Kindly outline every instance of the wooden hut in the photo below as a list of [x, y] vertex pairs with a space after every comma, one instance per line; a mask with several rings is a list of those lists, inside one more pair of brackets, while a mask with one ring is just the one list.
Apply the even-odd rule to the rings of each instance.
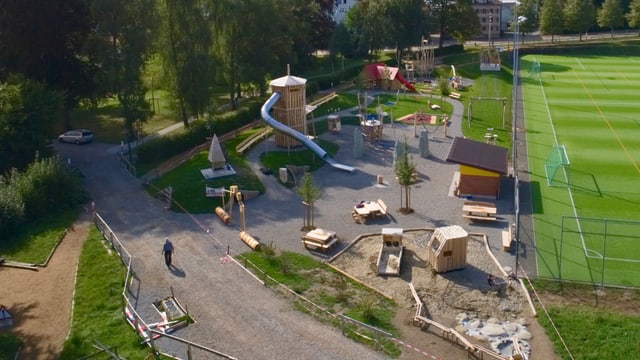
[[[287, 76], [272, 80], [270, 84], [272, 92], [280, 92], [280, 98], [274, 105], [272, 115], [274, 119], [299, 132], [306, 135], [308, 134], [306, 120], [306, 79], [287, 74]], [[279, 131], [275, 131], [275, 142], [277, 146], [288, 148], [300, 146], [300, 142], [288, 135]]]
[[498, 199], [500, 194], [500, 185], [501, 177], [508, 174], [508, 158], [507, 149], [499, 146], [480, 142], [460, 137], [456, 137], [451, 146], [446, 161], [460, 164], [460, 177], [457, 186], [457, 191], [456, 195], [463, 196], [477, 196], [490, 197]]
[[463, 228], [457, 225], [442, 227], [436, 228], [427, 246], [428, 252], [428, 261], [436, 272], [441, 273], [465, 268], [466, 264], [467, 242], [468, 234]]

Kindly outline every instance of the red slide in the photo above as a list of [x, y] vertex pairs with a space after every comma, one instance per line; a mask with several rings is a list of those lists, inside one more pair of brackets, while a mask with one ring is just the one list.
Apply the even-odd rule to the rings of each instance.
[[396, 75], [397, 80], [404, 85], [411, 91], [413, 92], [417, 92], [416, 91], [415, 87], [402, 76], [400, 72], [399, 71]]

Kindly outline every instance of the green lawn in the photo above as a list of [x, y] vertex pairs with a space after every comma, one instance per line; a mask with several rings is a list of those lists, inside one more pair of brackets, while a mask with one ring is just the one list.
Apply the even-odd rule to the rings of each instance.
[[[608, 284], [640, 286], [640, 224], [580, 220], [565, 218], [563, 231], [563, 217], [575, 217], [637, 221], [640, 217], [640, 187], [636, 186], [640, 172], [640, 122], [637, 117], [640, 107], [637, 97], [640, 92], [640, 61], [639, 55], [607, 56], [590, 53], [567, 52], [567, 55], [529, 55], [522, 59], [524, 105], [530, 177], [533, 191], [535, 237], [538, 250], [538, 276]], [[549, 187], [545, 173], [545, 163], [554, 144], [565, 145], [570, 164], [565, 173], [560, 168]], [[541, 74], [539, 78], [527, 75], [533, 61], [540, 61]], [[604, 232], [610, 234], [605, 239]]]
[[108, 347], [122, 357], [129, 359], [144, 359], [150, 356], [151, 350], [145, 345], [140, 343], [140, 338], [124, 319], [121, 296], [123, 289], [126, 269], [116, 252], [107, 252], [108, 244], [103, 244], [102, 236], [97, 228], [92, 226], [86, 240], [79, 260], [77, 280], [74, 296], [73, 318], [70, 336], [65, 342], [60, 359], [75, 359], [97, 352], [93, 345], [97, 341]]

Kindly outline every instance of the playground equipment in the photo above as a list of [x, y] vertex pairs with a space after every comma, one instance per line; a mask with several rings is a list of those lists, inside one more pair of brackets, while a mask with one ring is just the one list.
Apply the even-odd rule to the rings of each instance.
[[403, 252], [402, 238], [403, 238], [403, 228], [383, 228], [381, 232], [382, 234], [382, 242], [376, 265], [378, 270], [378, 275], [386, 275], [399, 276]]
[[[338, 163], [328, 156], [327, 152], [307, 137], [306, 132], [305, 110], [304, 99], [306, 79], [289, 75], [274, 80], [270, 83], [273, 93], [269, 99], [264, 103], [261, 109], [261, 115], [265, 122], [276, 130], [276, 145], [281, 146], [290, 147], [301, 143], [317, 154], [320, 158], [333, 167], [344, 171], [353, 172], [355, 168], [342, 164]], [[269, 114], [273, 107], [275, 119]]]
[[421, 38], [420, 49], [418, 56], [418, 60], [416, 65], [416, 71], [420, 77], [426, 77], [430, 78], [432, 72], [433, 72], [435, 64], [434, 49], [433, 47], [428, 46], [428, 40], [423, 37]]
[[243, 193], [239, 191], [237, 186], [233, 185], [229, 189], [223, 191], [229, 194], [229, 202], [225, 205], [223, 195], [223, 207], [216, 207], [215, 212], [218, 216], [225, 224], [229, 224], [231, 220], [231, 215], [233, 212], [234, 204], [237, 202], [239, 208], [240, 222], [240, 226], [241, 230], [239, 236], [242, 241], [254, 250], [260, 250], [261, 244], [246, 231], [246, 223], [244, 199]]
[[427, 245], [428, 251], [428, 261], [435, 272], [441, 273], [464, 268], [466, 267], [467, 241], [468, 235], [466, 231], [461, 227], [457, 225], [436, 228], [432, 236]]
[[461, 90], [464, 88], [464, 84], [462, 79], [461, 77], [457, 75], [456, 70], [454, 65], [451, 65], [451, 77], [449, 78], [450, 82], [450, 86], [455, 90]]
[[486, 49], [482, 49], [480, 52], [480, 71], [501, 71], [501, 62], [498, 49], [491, 44], [490, 47]]

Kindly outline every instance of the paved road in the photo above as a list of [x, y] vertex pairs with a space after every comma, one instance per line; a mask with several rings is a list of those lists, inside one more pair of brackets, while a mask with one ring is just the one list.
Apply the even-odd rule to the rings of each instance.
[[[57, 144], [62, 159], [67, 158], [85, 174], [86, 184], [98, 210], [134, 257], [135, 280], [132, 289], [137, 311], [149, 322], [159, 321], [159, 317], [152, 305], [152, 301], [169, 296], [173, 290], [177, 299], [188, 308], [197, 322], [174, 334], [241, 359], [280, 359], [303, 358], [309, 359], [382, 358], [385, 357], [347, 339], [338, 331], [301, 314], [269, 289], [261, 285], [237, 265], [220, 261], [228, 249], [232, 255], [247, 251], [248, 247], [239, 240], [237, 220], [231, 225], [224, 225], [212, 214], [189, 215], [167, 212], [161, 203], [144, 192], [139, 180], [128, 174], [105, 144], [95, 143], [84, 146]], [[382, 227], [431, 227], [459, 224], [472, 233], [487, 233], [493, 249], [504, 265], [514, 266], [514, 255], [500, 251], [500, 231], [506, 229], [512, 218], [512, 184], [505, 178], [501, 199], [496, 202], [501, 220], [491, 225], [480, 226], [463, 221], [459, 214], [463, 200], [450, 195], [451, 182], [458, 166], [444, 161], [454, 136], [462, 136], [461, 127], [463, 108], [460, 102], [452, 101], [454, 108], [446, 138], [442, 127], [428, 129], [430, 157], [424, 160], [419, 156], [417, 140], [413, 126], [401, 124], [385, 125], [383, 141], [375, 145], [367, 145], [363, 158], [354, 159], [352, 142], [354, 127], [345, 125], [339, 134], [326, 133], [321, 136], [341, 145], [335, 160], [357, 168], [356, 173], [345, 173], [325, 165], [313, 174], [314, 183], [322, 189], [322, 198], [315, 203], [315, 225], [336, 231], [342, 240], [335, 252], [361, 233], [379, 233]], [[274, 150], [274, 145], [268, 141], [255, 147], [247, 156], [251, 165], [266, 186], [266, 193], [257, 198], [246, 201], [247, 231], [262, 243], [275, 245], [277, 249], [308, 253], [321, 258], [320, 254], [305, 251], [300, 242], [303, 209], [300, 199], [293, 190], [282, 187], [274, 176], [261, 174], [258, 159], [260, 152]], [[400, 188], [393, 178], [393, 141], [406, 139], [420, 175], [420, 180], [412, 189], [412, 206], [416, 212], [410, 215], [401, 215], [396, 211], [400, 206]], [[356, 201], [383, 199], [391, 212], [388, 219], [362, 225], [354, 224], [349, 214]], [[167, 271], [160, 253], [165, 236], [171, 237], [176, 249], [174, 261], [176, 269]], [[186, 347], [173, 341], [158, 340], [160, 350], [186, 358]], [[378, 174], [383, 176], [386, 186], [375, 186]], [[199, 359], [211, 357], [194, 349], [194, 357]]]

